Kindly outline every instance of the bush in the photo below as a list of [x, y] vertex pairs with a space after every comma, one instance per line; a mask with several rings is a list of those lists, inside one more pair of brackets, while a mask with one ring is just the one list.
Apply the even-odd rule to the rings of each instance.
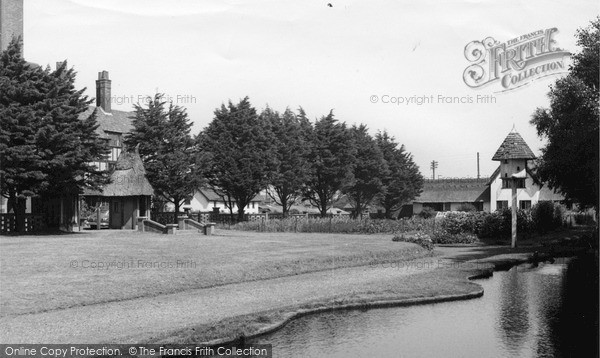
[[327, 218], [307, 218], [300, 216], [298, 217], [290, 217], [283, 219], [271, 219], [267, 221], [261, 220], [241, 222], [231, 226], [231, 229], [247, 231], [274, 232], [310, 232], [333, 233], [359, 233], [366, 234], [389, 233], [395, 233], [413, 231], [422, 231], [431, 230], [434, 226], [434, 219], [424, 219], [417, 217], [409, 219], [395, 220], [381, 219], [354, 219], [346, 216]]
[[479, 231], [482, 224], [483, 218], [484, 213], [474, 212], [454, 212], [446, 214], [441, 224], [442, 229], [450, 234], [471, 233], [476, 233]]
[[413, 234], [405, 234], [397, 235], [392, 238], [392, 241], [399, 241], [413, 243], [417, 244], [428, 250], [433, 250], [434, 246], [433, 242], [431, 238], [428, 234], [421, 232], [417, 232]]
[[437, 213], [433, 208], [429, 207], [424, 207], [420, 213], [419, 214], [418, 213], [419, 217], [426, 219], [430, 218], [435, 217]]
[[[505, 238], [511, 236], [512, 224], [512, 213], [510, 208], [505, 208], [505, 209], [484, 215], [479, 227], [475, 232], [480, 238]], [[527, 235], [531, 233], [534, 227], [532, 217], [530, 211], [526, 210], [517, 210], [517, 230], [519, 234]]]
[[[541, 201], [532, 207], [531, 214], [534, 228], [537, 232], [542, 234], [554, 229], [560, 225], [560, 220], [562, 220], [562, 214], [559, 210], [558, 214], [555, 209], [559, 209], [559, 206], [555, 207], [554, 203], [550, 201]], [[557, 219], [557, 214], [559, 215]]]
[[436, 230], [433, 235], [432, 238], [433, 243], [438, 244], [470, 244], [474, 243], [478, 241], [478, 237], [472, 233], [466, 232], [457, 233], [453, 234], [443, 229], [439, 230]]

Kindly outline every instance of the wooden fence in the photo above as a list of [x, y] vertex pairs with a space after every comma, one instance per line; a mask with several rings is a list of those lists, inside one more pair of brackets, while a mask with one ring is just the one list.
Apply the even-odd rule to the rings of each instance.
[[[22, 232], [27, 232], [27, 233], [43, 231], [47, 227], [44, 219], [42, 215], [32, 214], [24, 214], [24, 226]], [[17, 232], [17, 223], [16, 219], [15, 214], [2, 213], [0, 216], [0, 233], [4, 234]]]

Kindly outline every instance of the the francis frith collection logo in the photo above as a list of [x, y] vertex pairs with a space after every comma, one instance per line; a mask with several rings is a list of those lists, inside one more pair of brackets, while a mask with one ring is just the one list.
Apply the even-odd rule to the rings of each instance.
[[502, 43], [498, 42], [493, 37], [488, 37], [481, 41], [472, 41], [465, 46], [464, 53], [465, 57], [471, 64], [464, 70], [463, 77], [464, 81], [469, 87], [476, 88], [493, 84], [500, 84], [499, 92], [510, 91], [530, 83], [535, 80], [551, 75], [554, 75], [568, 71], [564, 60], [570, 53], [556, 46], [554, 38], [558, 28], [551, 28], [528, 33]]

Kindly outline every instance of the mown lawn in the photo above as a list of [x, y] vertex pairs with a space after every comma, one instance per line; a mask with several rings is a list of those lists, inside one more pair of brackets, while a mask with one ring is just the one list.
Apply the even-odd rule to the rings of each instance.
[[126, 231], [107, 231], [103, 230], [61, 235], [19, 236], [0, 236], [0, 316], [15, 315], [132, 298], [157, 295], [225, 284], [278, 277], [334, 268], [364, 265], [379, 262], [408, 260], [428, 255], [427, 251], [414, 244], [391, 241], [391, 235], [370, 235], [263, 233], [220, 231], [214, 236], [203, 236], [197, 233], [181, 232], [172, 236]]

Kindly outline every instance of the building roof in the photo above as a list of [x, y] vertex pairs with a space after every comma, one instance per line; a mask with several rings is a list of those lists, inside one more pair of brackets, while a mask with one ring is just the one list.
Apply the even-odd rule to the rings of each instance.
[[114, 171], [111, 176], [111, 182], [103, 188], [102, 193], [97, 195], [110, 197], [125, 196], [152, 195], [154, 191], [147, 178], [145, 170], [139, 154], [137, 152], [127, 152], [123, 151], [119, 156]]
[[487, 184], [488, 178], [482, 178], [480, 179], [447, 179], [425, 180], [422, 192], [419, 197], [415, 198], [413, 202], [426, 203], [469, 202], [488, 201], [490, 196], [489, 191], [489, 187]]
[[535, 159], [535, 156], [527, 144], [523, 139], [517, 131], [511, 131], [507, 136], [491, 160], [500, 161], [506, 159]]
[[97, 132], [101, 138], [108, 139], [107, 132], [124, 133], [130, 132], [133, 128], [132, 121], [136, 113], [117, 110], [113, 110], [109, 113], [105, 112], [101, 107], [89, 106], [87, 110], [80, 115], [80, 119], [85, 119], [92, 115], [95, 111], [96, 115], [96, 119], [99, 125]]

